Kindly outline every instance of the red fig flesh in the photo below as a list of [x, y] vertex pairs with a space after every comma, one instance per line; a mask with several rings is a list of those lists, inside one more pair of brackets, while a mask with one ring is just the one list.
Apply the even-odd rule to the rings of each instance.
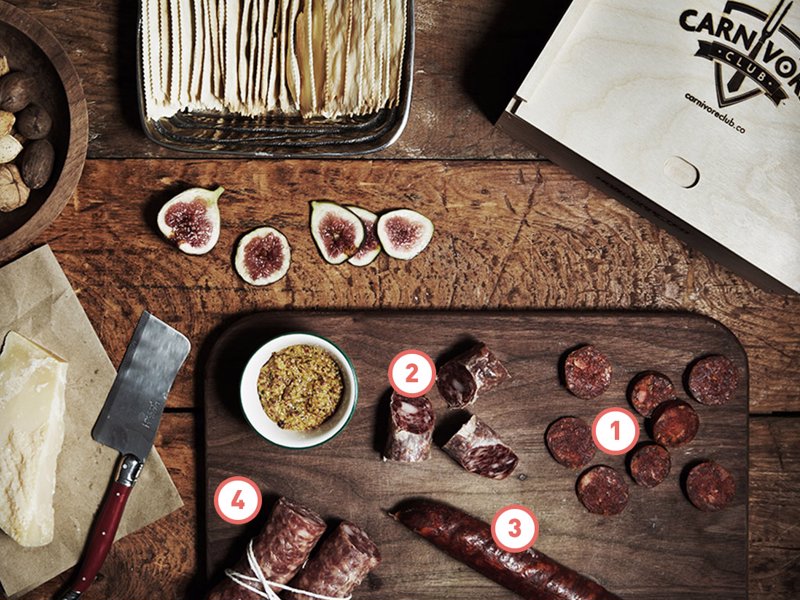
[[213, 248], [219, 239], [220, 227], [220, 217], [218, 205], [218, 200], [225, 188], [220, 187], [213, 191], [200, 188], [192, 188], [179, 194], [165, 204], [158, 213], [158, 228], [166, 238], [176, 244], [179, 249], [188, 254], [198, 255], [207, 253]]
[[365, 209], [354, 206], [347, 206], [348, 209], [356, 214], [362, 222], [364, 226], [365, 232], [364, 240], [356, 253], [348, 259], [348, 262], [356, 266], [365, 266], [374, 261], [381, 251], [381, 246], [377, 238], [376, 229], [376, 224], [378, 219], [377, 215]]
[[432, 237], [434, 230], [433, 223], [426, 217], [412, 210], [406, 209], [398, 209], [383, 214], [378, 221], [376, 229], [379, 240], [383, 248], [389, 256], [404, 260], [408, 260], [416, 256], [426, 248]]
[[331, 202], [313, 201], [311, 205], [311, 228], [312, 236], [322, 256], [330, 264], [341, 264], [356, 253], [363, 242], [365, 234], [364, 226], [358, 216], [348, 209]]
[[291, 248], [285, 236], [276, 229], [269, 227], [261, 227], [250, 232], [242, 237], [238, 245], [235, 260], [235, 267], [238, 274], [247, 282], [254, 285], [267, 285], [275, 282], [284, 277], [288, 270], [291, 262]]

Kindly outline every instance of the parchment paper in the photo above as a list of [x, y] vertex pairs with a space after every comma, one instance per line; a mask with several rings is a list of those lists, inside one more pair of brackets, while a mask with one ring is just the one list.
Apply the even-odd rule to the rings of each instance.
[[[116, 372], [69, 283], [49, 247], [44, 246], [0, 269], [0, 342], [11, 328], [38, 343], [68, 361], [65, 439], [58, 461], [55, 500], [55, 531], [53, 543], [41, 548], [23, 548], [0, 531], [0, 582], [8, 595], [13, 597], [42, 584], [77, 563], [82, 554], [93, 519], [113, 475], [119, 453], [91, 439], [91, 431], [115, 377]], [[182, 501], [161, 459], [153, 448], [132, 492], [117, 534], [119, 538], [145, 526], [182, 506]]]

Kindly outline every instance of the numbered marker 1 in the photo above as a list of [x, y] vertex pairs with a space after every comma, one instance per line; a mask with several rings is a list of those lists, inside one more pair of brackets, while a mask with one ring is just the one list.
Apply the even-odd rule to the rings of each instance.
[[432, 388], [436, 378], [435, 366], [431, 358], [426, 354], [418, 350], [406, 350], [396, 355], [390, 364], [388, 371], [389, 383], [398, 394], [411, 398], [423, 396]]
[[222, 481], [215, 490], [214, 505], [219, 516], [227, 522], [234, 524], [244, 524], [257, 517], [262, 505], [262, 496], [260, 490], [253, 481], [245, 477], [235, 476]]
[[500, 509], [494, 517], [491, 528], [492, 536], [497, 546], [506, 551], [514, 553], [525, 551], [533, 545], [539, 534], [539, 527], [538, 520], [531, 510], [519, 504], [513, 504]]
[[631, 412], [623, 408], [616, 407], [602, 410], [593, 421], [592, 432], [595, 445], [603, 452], [612, 455], [621, 455], [632, 449], [638, 441], [640, 432], [638, 421]]

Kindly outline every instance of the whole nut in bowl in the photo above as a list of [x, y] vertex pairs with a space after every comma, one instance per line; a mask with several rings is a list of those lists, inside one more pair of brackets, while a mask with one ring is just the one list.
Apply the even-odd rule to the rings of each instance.
[[285, 448], [302, 449], [311, 448], [329, 441], [344, 429], [355, 411], [358, 393], [357, 377], [351, 361], [336, 345], [321, 336], [305, 333], [290, 333], [272, 339], [256, 351], [247, 363], [242, 376], [240, 391], [242, 407], [245, 417], [257, 433], [274, 444]]

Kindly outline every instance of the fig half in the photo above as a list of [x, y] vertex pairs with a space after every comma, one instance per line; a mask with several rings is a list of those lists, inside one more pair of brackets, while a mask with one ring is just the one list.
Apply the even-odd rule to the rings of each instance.
[[311, 201], [311, 230], [312, 236], [323, 258], [330, 264], [341, 264], [357, 252], [365, 237], [365, 228], [359, 217], [353, 212], [335, 203], [323, 201]]
[[178, 249], [188, 254], [197, 255], [208, 253], [215, 245], [219, 238], [221, 224], [218, 200], [224, 190], [222, 186], [213, 191], [200, 188], [191, 188], [179, 194], [167, 202], [159, 211], [157, 220], [159, 229], [166, 238], [176, 244]]
[[279, 231], [271, 227], [260, 227], [243, 236], [239, 242], [235, 257], [235, 269], [242, 279], [253, 285], [266, 285], [276, 282], [285, 276], [291, 263], [291, 248], [285, 236]]
[[433, 223], [426, 217], [412, 210], [406, 209], [399, 209], [385, 213], [379, 218], [376, 228], [378, 238], [383, 248], [389, 256], [399, 259], [408, 260], [415, 257], [427, 247], [433, 235], [434, 229]]
[[347, 206], [347, 209], [355, 213], [362, 222], [365, 232], [364, 239], [356, 253], [348, 259], [349, 263], [359, 267], [369, 265], [381, 253], [381, 245], [377, 238], [376, 229], [376, 224], [378, 219], [377, 215], [365, 209], [355, 206]]

